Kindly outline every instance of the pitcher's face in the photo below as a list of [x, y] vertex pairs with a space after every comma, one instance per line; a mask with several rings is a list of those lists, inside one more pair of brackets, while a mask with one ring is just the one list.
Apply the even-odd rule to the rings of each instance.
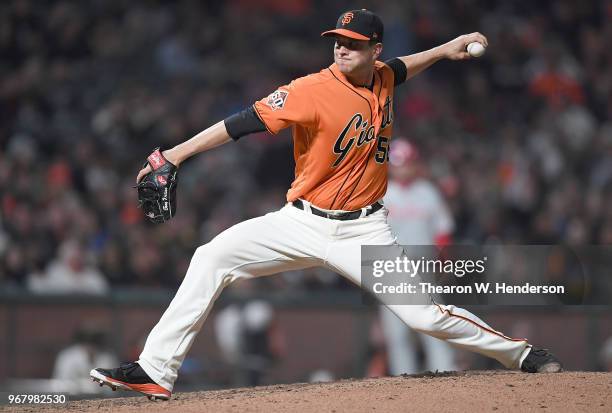
[[382, 50], [382, 43], [372, 43], [366, 40], [358, 40], [338, 35], [334, 47], [334, 60], [340, 71], [344, 74], [352, 74], [372, 67], [374, 63], [379, 56]]

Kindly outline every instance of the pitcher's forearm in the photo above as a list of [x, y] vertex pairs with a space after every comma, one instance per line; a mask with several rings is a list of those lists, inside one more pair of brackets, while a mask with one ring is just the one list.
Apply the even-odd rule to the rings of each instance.
[[173, 148], [164, 152], [164, 156], [171, 162], [178, 166], [181, 163], [185, 160], [194, 155], [211, 149], [232, 140], [225, 127], [224, 121], [219, 121], [219, 122], [199, 133], [183, 143], [177, 145]]
[[443, 45], [421, 52], [406, 56], [400, 57], [400, 60], [406, 65], [407, 71], [407, 79], [411, 78], [429, 67], [438, 61], [446, 57], [446, 53]]
[[467, 45], [472, 42], [477, 42], [487, 47], [489, 42], [485, 36], [478, 32], [473, 33], [462, 35], [448, 42], [428, 50], [399, 58], [405, 65], [407, 70], [407, 80], [426, 69], [438, 61], [443, 59], [458, 60], [464, 60], [472, 58], [466, 49]]

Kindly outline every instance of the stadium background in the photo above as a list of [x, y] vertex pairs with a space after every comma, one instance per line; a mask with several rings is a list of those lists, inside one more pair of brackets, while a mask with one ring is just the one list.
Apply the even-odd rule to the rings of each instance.
[[[178, 1], [41, 1], [13, 0], [0, 5], [0, 388], [49, 386], [58, 352], [77, 341], [97, 342], [121, 360], [132, 359], [182, 279], [193, 250], [230, 225], [281, 207], [293, 174], [291, 140], [287, 131], [275, 137], [260, 133], [188, 161], [182, 166], [178, 215], [170, 224], [153, 226], [144, 222], [135, 202], [134, 178], [145, 157], [156, 146], [172, 146], [295, 78], [331, 64], [331, 42], [318, 36], [346, 9], [368, 7], [380, 14], [385, 23], [385, 58], [427, 49], [467, 32], [481, 31], [491, 44], [484, 58], [467, 62], [442, 62], [396, 91], [395, 132], [417, 142], [429, 166], [429, 174], [445, 194], [458, 225], [452, 239], [457, 243], [568, 244], [612, 244], [612, 124], [611, 1], [474, 1], [382, 2], [243, 0], [220, 2]], [[252, 383], [252, 372], [228, 359], [216, 337], [215, 316], [220, 309], [255, 302], [269, 323], [263, 351], [265, 365], [259, 383], [306, 381], [315, 373], [336, 377], [366, 376], [369, 361], [379, 346], [373, 308], [362, 306], [359, 292], [333, 273], [310, 270], [237, 284], [225, 292], [193, 348], [176, 389], [224, 387]], [[603, 370], [611, 353], [612, 315], [610, 308], [569, 306], [560, 308], [479, 308], [474, 311], [508, 334], [525, 335], [557, 352], [570, 369]], [[61, 271], [76, 268], [94, 280], [79, 293]], [[464, 368], [493, 367], [483, 359], [462, 354]]]

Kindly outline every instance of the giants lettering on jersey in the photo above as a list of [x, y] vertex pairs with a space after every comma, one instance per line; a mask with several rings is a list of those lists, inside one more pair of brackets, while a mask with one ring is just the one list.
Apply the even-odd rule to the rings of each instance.
[[[361, 146], [365, 143], [370, 142], [373, 138], [374, 140], [375, 128], [373, 124], [368, 127], [368, 121], [363, 121], [363, 115], [357, 112], [351, 119], [340, 134], [335, 142], [333, 150], [335, 154], [340, 155], [336, 160], [332, 166], [335, 167], [339, 165], [345, 158], [357, 139], [357, 147]], [[357, 131], [361, 129], [358, 136], [356, 135], [351, 136], [352, 130]], [[347, 136], [350, 136], [347, 140]]]
[[[368, 126], [368, 121], [363, 121], [363, 117], [361, 113], [356, 113], [350, 120], [338, 137], [334, 145], [333, 151], [338, 157], [331, 167], [336, 167], [344, 160], [356, 141], [356, 147], [360, 147], [374, 139], [375, 128], [373, 124]], [[382, 114], [381, 131], [393, 122], [392, 103], [392, 98], [388, 96], [386, 99]], [[377, 147], [378, 150], [375, 156], [376, 162], [381, 163], [388, 159], [388, 142], [389, 138], [379, 136], [379, 141]], [[350, 134], [354, 131], [360, 131], [358, 136]], [[381, 151], [385, 153], [377, 153]]]
[[385, 129], [388, 126], [393, 122], [392, 98], [391, 96], [387, 96], [383, 109], [383, 113], [381, 125], [381, 130]]

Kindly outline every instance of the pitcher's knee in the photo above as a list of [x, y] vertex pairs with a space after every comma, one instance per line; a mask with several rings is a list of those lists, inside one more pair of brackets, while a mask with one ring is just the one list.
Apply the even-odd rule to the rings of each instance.
[[196, 249], [193, 259], [198, 261], [202, 265], [206, 265], [216, 267], [222, 266], [224, 259], [224, 257], [228, 255], [228, 251], [220, 250], [217, 249], [209, 243], [201, 246]]
[[205, 244], [197, 248], [192, 259], [191, 266], [195, 265], [199, 268], [199, 272], [208, 277], [215, 277], [218, 282], [223, 282], [228, 275], [229, 270], [228, 257], [228, 251], [220, 251], [209, 244]]

